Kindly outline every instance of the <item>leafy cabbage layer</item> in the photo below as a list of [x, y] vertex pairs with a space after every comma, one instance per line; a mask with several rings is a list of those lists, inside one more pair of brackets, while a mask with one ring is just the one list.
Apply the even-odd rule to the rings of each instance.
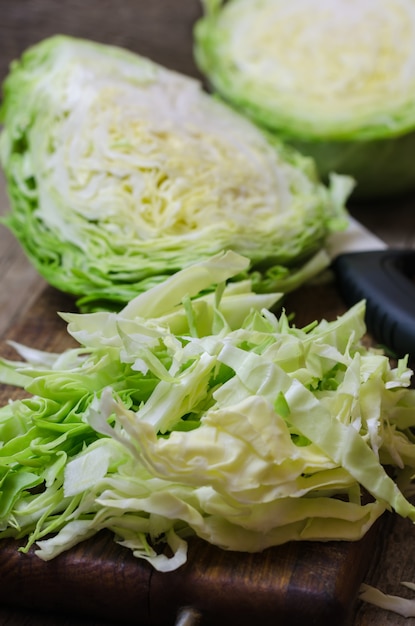
[[269, 128], [316, 160], [320, 173], [324, 178], [331, 170], [353, 175], [357, 182], [356, 195], [378, 195], [405, 190], [415, 186], [415, 165], [412, 157], [415, 146], [415, 6], [412, 0], [324, 0], [293, 0], [287, 3], [282, 0], [204, 0], [205, 15], [197, 24], [195, 30], [195, 57], [199, 66], [219, 93], [262, 125]]
[[387, 508], [415, 521], [415, 507], [403, 496], [415, 469], [414, 423], [415, 391], [409, 388], [411, 373], [403, 359], [393, 367], [382, 352], [364, 347], [364, 301], [334, 321], [320, 321], [301, 329], [290, 324], [284, 312], [278, 317], [269, 311], [279, 294], [254, 294], [249, 281], [224, 284], [250, 264], [248, 259], [230, 251], [180, 271], [165, 282], [136, 297], [119, 312], [63, 313], [69, 332], [78, 345], [58, 355], [15, 344], [22, 361], [0, 360], [0, 381], [25, 388], [29, 397], [13, 401], [0, 410], [0, 471], [2, 490], [0, 537], [28, 537], [26, 550], [36, 542], [38, 556], [46, 561], [102, 529], [110, 529], [119, 543], [163, 572], [174, 569], [186, 561], [187, 540], [192, 533], [226, 550], [257, 551], [292, 540], [358, 540]]
[[136, 295], [184, 267], [228, 248], [248, 257], [257, 291], [290, 290], [327, 265], [328, 259], [321, 249], [328, 231], [341, 227], [345, 201], [351, 190], [350, 179], [334, 176], [330, 187], [323, 186], [317, 178], [313, 161], [290, 149], [202, 90], [197, 81], [169, 70], [128, 51], [88, 41], [58, 35], [40, 42], [13, 63], [5, 84], [1, 118], [4, 126], [0, 141], [0, 157], [7, 180], [12, 211], [5, 221], [20, 241], [34, 265], [53, 286], [80, 297], [79, 306], [84, 309], [119, 307]]

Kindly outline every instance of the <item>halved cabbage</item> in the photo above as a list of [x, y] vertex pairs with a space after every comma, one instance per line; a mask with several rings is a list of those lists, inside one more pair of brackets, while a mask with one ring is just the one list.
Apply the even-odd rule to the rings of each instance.
[[55, 287], [78, 296], [81, 309], [118, 307], [180, 269], [229, 248], [251, 259], [249, 271], [258, 292], [292, 289], [328, 264], [328, 259], [321, 249], [327, 234], [345, 219], [344, 202], [351, 190], [349, 178], [334, 176], [329, 188], [319, 182], [312, 160], [290, 150], [230, 108], [205, 93], [197, 81], [164, 68], [126, 50], [58, 35], [38, 43], [13, 64], [4, 85], [0, 155], [7, 180], [12, 209], [6, 220], [40, 273]]
[[322, 178], [332, 171], [347, 173], [357, 180], [355, 195], [363, 197], [401, 192], [415, 187], [415, 9], [414, 0], [316, 0], [311, 3], [307, 0], [230, 0], [224, 4], [221, 0], [205, 0], [205, 15], [197, 24], [195, 30], [195, 56], [198, 64], [216, 90], [229, 102], [315, 159]]

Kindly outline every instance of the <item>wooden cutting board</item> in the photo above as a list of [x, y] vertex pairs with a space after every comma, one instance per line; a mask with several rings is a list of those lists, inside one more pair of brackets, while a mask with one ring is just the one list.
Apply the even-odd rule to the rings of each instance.
[[[359, 586], [371, 562], [381, 521], [360, 542], [343, 542], [315, 543], [311, 542], [291, 543], [254, 554], [226, 552], [197, 539], [190, 542], [188, 562], [177, 571], [163, 574], [153, 570], [151, 566], [135, 558], [128, 550], [116, 545], [110, 534], [102, 533], [49, 562], [43, 562], [31, 552], [24, 554], [17, 550], [18, 544], [12, 540], [0, 541], [0, 605], [26, 607], [113, 621], [118, 624], [166, 626], [180, 623], [190, 626], [197, 623], [219, 626], [232, 622], [240, 625], [253, 624], [256, 619], [262, 625], [302, 626], [306, 624], [341, 626], [350, 622]], [[5, 340], [10, 339], [41, 349], [58, 352], [75, 345], [57, 311], [76, 310], [72, 299], [47, 286], [29, 312], [12, 326], [0, 347], [1, 357], [14, 358], [12, 350]], [[327, 284], [300, 289], [283, 303], [287, 312], [295, 312], [295, 322], [298, 327], [315, 319], [333, 319], [345, 309], [333, 285]], [[0, 404], [4, 405], [11, 396], [18, 397], [19, 393], [4, 385], [0, 390]], [[182, 609], [188, 607], [196, 612], [186, 620], [176, 620]]]

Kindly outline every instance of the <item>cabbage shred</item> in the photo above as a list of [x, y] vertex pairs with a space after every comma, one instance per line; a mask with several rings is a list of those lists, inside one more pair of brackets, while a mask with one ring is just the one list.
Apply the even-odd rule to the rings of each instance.
[[415, 470], [414, 421], [415, 391], [409, 388], [411, 373], [404, 358], [393, 368], [383, 352], [363, 347], [365, 302], [361, 302], [333, 322], [321, 321], [300, 329], [291, 324], [283, 311], [278, 317], [270, 311], [282, 294], [255, 294], [250, 281], [226, 282], [249, 266], [249, 259], [228, 251], [180, 271], [165, 282], [136, 297], [119, 312], [63, 313], [69, 332], [78, 345], [60, 354], [51, 354], [14, 344], [22, 361], [0, 361], [0, 380], [26, 389], [28, 398], [12, 401], [0, 410], [0, 463], [2, 483], [1, 537], [27, 537], [24, 550], [35, 544], [38, 557], [47, 560], [105, 528], [113, 532], [116, 541], [163, 572], [178, 568], [186, 561], [188, 539], [192, 534], [224, 549], [254, 552], [292, 540], [358, 540], [387, 509], [415, 521], [415, 509], [404, 495]]

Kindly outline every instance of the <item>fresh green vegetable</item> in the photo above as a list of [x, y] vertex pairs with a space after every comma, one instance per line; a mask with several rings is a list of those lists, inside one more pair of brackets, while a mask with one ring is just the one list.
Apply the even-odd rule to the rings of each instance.
[[[161, 284], [139, 295], [119, 312], [61, 314], [78, 346], [56, 355], [14, 344], [23, 361], [0, 361], [0, 380], [25, 388], [30, 397], [12, 402], [0, 410], [1, 537], [28, 537], [26, 549], [36, 542], [38, 556], [47, 560], [104, 528], [112, 530], [117, 541], [164, 572], [184, 564], [188, 537], [193, 534], [227, 550], [256, 551], [292, 540], [358, 540], [387, 508], [415, 521], [415, 509], [402, 493], [414, 472], [415, 391], [409, 388], [411, 373], [403, 359], [394, 368], [382, 352], [364, 347], [364, 305], [363, 301], [335, 321], [317, 322], [303, 329], [290, 325], [284, 312], [279, 318], [270, 311], [279, 294], [253, 294], [250, 281], [226, 282], [249, 266], [248, 259], [230, 251], [180, 271]], [[392, 465], [395, 481], [383, 467]], [[162, 549], [168, 544], [171, 556]]]
[[[395, 613], [407, 618], [410, 617], [415, 617], [415, 600], [412, 598], [408, 598], [384, 593], [376, 588], [366, 584], [361, 584], [359, 599], [374, 605], [385, 610]], [[401, 582], [402, 585], [414, 591], [415, 587], [414, 583], [408, 582]]]
[[402, 192], [415, 187], [415, 7], [413, 0], [292, 0], [203, 0], [206, 12], [195, 27], [195, 58], [213, 86], [224, 98], [256, 121], [315, 159], [321, 175], [325, 178], [331, 170], [353, 175], [357, 183], [354, 195], [364, 197]]
[[344, 203], [351, 190], [351, 180], [334, 176], [328, 189], [317, 180], [314, 163], [256, 128], [252, 123], [202, 91], [198, 82], [168, 70], [130, 52], [92, 42], [57, 36], [38, 43], [13, 64], [4, 85], [4, 98], [1, 115], [4, 126], [0, 142], [0, 157], [6, 176], [12, 211], [5, 220], [40, 273], [55, 287], [78, 296], [81, 310], [119, 308], [140, 293], [177, 271], [228, 248], [248, 257], [252, 262], [242, 278], [251, 273], [257, 291], [289, 291], [326, 267], [329, 259], [322, 248], [327, 234], [344, 223]]

